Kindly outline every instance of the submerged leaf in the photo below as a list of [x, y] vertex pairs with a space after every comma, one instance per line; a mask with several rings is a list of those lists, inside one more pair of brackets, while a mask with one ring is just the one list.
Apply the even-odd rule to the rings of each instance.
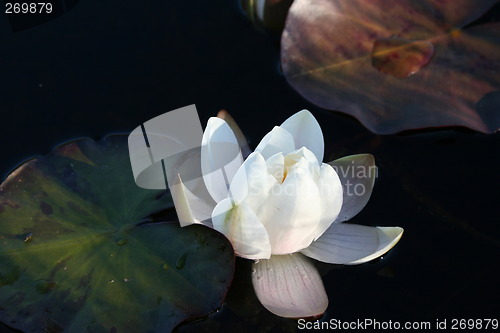
[[494, 23], [481, 25], [460, 30], [463, 26], [483, 15], [496, 1], [492, 0], [473, 1], [469, 0], [449, 1], [432, 0], [423, 2], [408, 0], [376, 0], [372, 1], [352, 0], [296, 0], [290, 9], [285, 30], [282, 37], [282, 62], [284, 73], [291, 85], [310, 101], [322, 107], [347, 113], [357, 118], [372, 131], [378, 133], [392, 133], [408, 129], [427, 127], [460, 125], [484, 132], [494, 132], [500, 128], [498, 117], [483, 117], [476, 108], [477, 103], [487, 94], [500, 88], [500, 23]]
[[166, 192], [141, 189], [134, 184], [128, 153], [126, 136], [112, 136], [99, 143], [89, 140], [83, 140], [64, 145], [49, 155], [29, 161], [13, 172], [0, 187], [0, 320], [7, 325], [24, 331], [115, 332], [168, 332], [186, 318], [204, 315], [219, 308], [231, 281], [234, 267], [234, 257], [229, 243], [221, 234], [201, 226], [182, 228], [176, 223], [144, 223], [151, 214], [173, 206], [170, 196]]

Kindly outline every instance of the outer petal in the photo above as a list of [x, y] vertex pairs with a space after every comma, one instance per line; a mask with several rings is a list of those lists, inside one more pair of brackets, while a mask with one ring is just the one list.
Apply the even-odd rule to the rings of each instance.
[[206, 188], [202, 175], [201, 168], [201, 147], [189, 150], [170, 156], [164, 160], [164, 171], [167, 177], [170, 190], [180, 222], [181, 226], [185, 226], [194, 223], [200, 223], [211, 227], [211, 213], [216, 204]]
[[218, 203], [212, 214], [212, 221], [214, 229], [222, 233], [230, 240], [237, 255], [244, 258], [255, 259], [269, 258], [271, 255], [271, 247], [267, 232], [263, 225], [250, 207], [244, 203], [237, 205], [232, 204], [231, 199], [227, 198]]
[[382, 255], [392, 248], [399, 240], [403, 234], [403, 229], [399, 227], [373, 227], [343, 223], [337, 223], [331, 225], [329, 229], [316, 241], [311, 244], [308, 248], [301, 251], [304, 255], [324, 262], [338, 264], [349, 264], [347, 265], [360, 264], [372, 260]]
[[318, 187], [310, 174], [302, 168], [291, 169], [283, 184], [275, 184], [270, 190], [268, 199], [258, 209], [257, 214], [268, 232], [272, 247], [272, 254], [286, 254], [295, 252], [305, 248], [313, 241], [313, 232], [320, 221], [321, 213], [321, 207]]
[[281, 152], [285, 155], [294, 150], [295, 150], [294, 141], [293, 137], [289, 132], [282, 128], [275, 126], [271, 132], [267, 133], [258, 145], [255, 150], [256, 152], [260, 152], [265, 159], [266, 159], [280, 152]]
[[234, 119], [233, 118], [227, 111], [223, 110], [222, 110], [218, 112], [217, 117], [223, 119], [229, 126], [235, 135], [237, 139], [240, 148], [243, 156], [245, 158], [252, 152], [248, 145], [246, 138]]
[[[200, 197], [193, 194], [184, 184], [179, 175], [176, 182], [170, 186], [171, 193], [179, 220], [181, 227], [196, 223], [199, 224], [203, 224], [212, 228], [211, 218], [212, 212], [215, 206], [215, 203], [210, 196]], [[196, 193], [200, 193], [200, 191], [196, 191]]]
[[266, 162], [259, 152], [251, 153], [236, 173], [230, 185], [229, 196], [232, 200], [233, 204], [237, 205], [244, 201], [247, 204], [254, 209], [267, 199], [270, 188], [277, 183], [276, 179], [272, 176], [268, 174]]
[[341, 182], [336, 172], [330, 165], [323, 163], [320, 171], [320, 175], [317, 183], [319, 188], [322, 212], [320, 222], [314, 232], [314, 240], [318, 239], [330, 226], [337, 217], [343, 205], [343, 190]]
[[283, 122], [280, 127], [287, 130], [294, 138], [295, 148], [298, 149], [304, 146], [306, 147], [314, 153], [320, 163], [323, 161], [324, 151], [324, 143], [323, 134], [320, 125], [312, 114], [307, 110], [303, 110], [293, 115]]
[[293, 318], [308, 317], [320, 315], [324, 313], [328, 305], [328, 299], [319, 273], [310, 261], [299, 253], [280, 256], [273, 256], [268, 260], [261, 260], [253, 264], [252, 278], [254, 289], [258, 298], [265, 308], [274, 314], [279, 316]]
[[343, 157], [328, 163], [335, 169], [341, 181], [343, 188], [343, 205], [339, 214], [335, 222], [340, 222], [348, 220], [360, 212], [364, 207], [368, 201], [371, 195], [377, 173], [374, 157], [369, 154], [360, 154]]
[[238, 142], [233, 132], [227, 123], [219, 118], [213, 117], [209, 119], [207, 126], [203, 135], [201, 153], [201, 169], [206, 186], [213, 199], [218, 202], [224, 199], [228, 196], [228, 187], [234, 175], [243, 161], [241, 152], [239, 148]]

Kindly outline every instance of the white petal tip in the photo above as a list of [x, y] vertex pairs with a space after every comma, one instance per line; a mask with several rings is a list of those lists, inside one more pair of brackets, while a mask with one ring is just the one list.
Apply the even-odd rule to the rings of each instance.
[[379, 231], [379, 241], [381, 245], [384, 244], [388, 244], [382, 248], [380, 249], [383, 250], [387, 251], [389, 250], [397, 244], [401, 238], [404, 231], [404, 229], [400, 227], [376, 227]]
[[364, 263], [380, 257], [392, 248], [400, 240], [403, 233], [403, 229], [399, 227], [374, 227], [344, 223], [332, 224], [326, 232], [307, 248], [301, 251], [305, 255], [320, 261], [336, 264], [354, 265]]
[[210, 117], [207, 123], [207, 128], [210, 127], [215, 126], [219, 126], [227, 122], [221, 118], [217, 117]]
[[376, 227], [378, 236], [379, 245], [376, 251], [370, 255], [364, 258], [348, 263], [350, 265], [361, 264], [375, 259], [385, 254], [397, 244], [401, 238], [404, 231], [404, 229], [400, 227]]
[[296, 113], [283, 122], [280, 127], [288, 131], [293, 136], [295, 145], [295, 149], [305, 146], [315, 154], [319, 162], [323, 162], [324, 150], [324, 141], [321, 127], [311, 112], [305, 109]]

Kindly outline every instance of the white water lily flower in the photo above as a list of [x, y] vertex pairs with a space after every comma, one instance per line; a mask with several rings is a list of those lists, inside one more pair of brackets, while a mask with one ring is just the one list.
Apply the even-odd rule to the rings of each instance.
[[366, 154], [349, 156], [329, 163], [323, 163], [324, 145], [322, 131], [314, 116], [306, 109], [292, 116], [265, 136], [254, 151], [244, 161], [242, 152], [246, 152], [246, 143], [233, 119], [225, 115], [226, 120], [219, 118], [210, 118], [203, 136], [200, 161], [203, 180], [184, 184], [180, 176], [177, 185], [171, 189], [181, 225], [201, 223], [214, 228], [225, 235], [231, 242], [237, 255], [244, 258], [257, 259], [253, 265], [253, 283], [256, 294], [263, 305], [274, 314], [285, 317], [307, 317], [321, 314], [327, 309], [328, 301], [321, 278], [314, 266], [307, 257], [328, 263], [353, 265], [367, 262], [380, 256], [396, 245], [404, 230], [399, 227], [372, 227], [343, 223], [358, 213], [366, 204], [371, 194], [375, 178], [375, 166], [373, 156]]

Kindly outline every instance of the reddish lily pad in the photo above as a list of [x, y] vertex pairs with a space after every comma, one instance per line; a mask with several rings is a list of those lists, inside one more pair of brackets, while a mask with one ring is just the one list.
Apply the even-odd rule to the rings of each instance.
[[184, 319], [202, 316], [219, 308], [231, 281], [234, 268], [234, 255], [230, 244], [221, 234], [202, 226], [181, 227], [176, 223], [157, 222], [151, 218], [152, 214], [173, 206], [171, 198], [167, 192], [141, 189], [134, 182], [129, 159], [126, 136], [112, 136], [98, 143], [91, 140], [81, 140], [62, 146], [46, 156], [29, 161], [18, 168], [0, 185], [0, 321], [13, 328], [28, 332], [168, 332]]
[[492, 23], [460, 29], [479, 17], [498, 1], [492, 0], [469, 1], [465, 0], [453, 1], [433, 0], [422, 2], [407, 0], [295, 0], [290, 9], [282, 39], [282, 66], [289, 83], [308, 100], [324, 108], [350, 114], [358, 119], [374, 133], [392, 133], [409, 129], [442, 126], [463, 126], [487, 133], [500, 129], [498, 117], [483, 115], [477, 104], [487, 95], [500, 89], [500, 23]]

